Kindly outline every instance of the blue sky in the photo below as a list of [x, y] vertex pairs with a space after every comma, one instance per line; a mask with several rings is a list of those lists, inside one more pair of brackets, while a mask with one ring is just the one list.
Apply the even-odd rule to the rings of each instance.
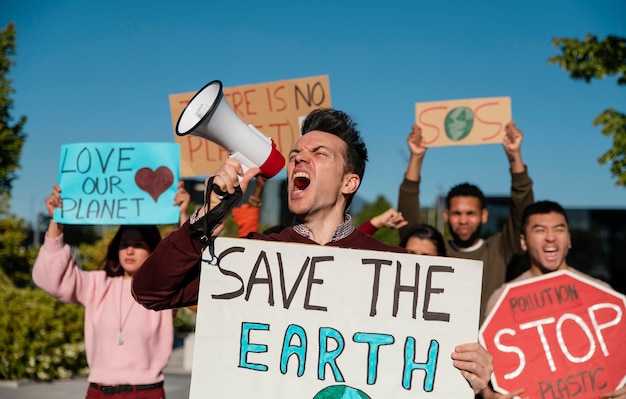
[[[295, 2], [291, 1], [72, 1], [1, 0], [0, 5], [0, 27], [13, 20], [17, 29], [17, 63], [9, 76], [13, 81], [14, 117], [26, 115], [28, 136], [12, 195], [11, 212], [32, 221], [57, 179], [60, 145], [77, 142], [170, 142], [174, 140], [167, 95], [195, 91], [211, 80], [221, 79], [226, 87], [324, 75], [329, 75], [332, 105], [351, 114], [360, 127], [371, 154], [359, 195], [369, 201], [382, 194], [395, 205], [408, 154], [406, 138], [415, 119], [415, 102], [482, 97], [511, 96], [513, 119], [525, 135], [522, 154], [535, 184], [535, 198], [555, 200], [570, 208], [626, 208], [626, 189], [616, 187], [607, 165], [601, 167], [596, 159], [613, 145], [591, 121], [608, 106], [626, 112], [626, 88], [619, 88], [614, 77], [588, 84], [571, 80], [566, 72], [546, 61], [558, 52], [550, 42], [555, 37], [583, 38], [586, 34], [626, 36], [626, 4], [623, 0], [595, 1], [395, 1], [378, 2], [342, 1]], [[422, 203], [427, 206], [456, 183], [470, 181], [480, 186], [487, 195], [508, 195], [510, 183], [507, 161], [501, 146], [497, 145], [433, 148], [427, 152], [422, 173]]]

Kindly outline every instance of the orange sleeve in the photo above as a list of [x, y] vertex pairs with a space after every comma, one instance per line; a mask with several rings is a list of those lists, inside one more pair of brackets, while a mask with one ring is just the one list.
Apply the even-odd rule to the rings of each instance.
[[243, 237], [247, 236], [250, 232], [258, 232], [260, 208], [252, 207], [248, 204], [242, 204], [240, 207], [234, 208], [232, 210], [233, 219], [238, 226], [239, 230], [239, 236]]

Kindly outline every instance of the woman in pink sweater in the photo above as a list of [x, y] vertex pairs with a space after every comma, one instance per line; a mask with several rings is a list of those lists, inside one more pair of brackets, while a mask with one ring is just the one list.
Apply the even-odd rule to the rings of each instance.
[[[131, 278], [161, 240], [159, 230], [153, 225], [121, 226], [108, 247], [104, 270], [86, 271], [79, 268], [73, 260], [70, 248], [63, 240], [63, 225], [51, 220], [33, 269], [33, 280], [41, 288], [54, 297], [66, 303], [79, 303], [85, 306], [84, 335], [87, 360], [89, 368], [87, 399], [104, 398], [117, 393], [116, 398], [164, 398], [163, 371], [169, 360], [173, 345], [173, 310], [156, 311], [148, 310], [137, 303], [131, 295]], [[46, 206], [51, 216], [61, 204], [60, 187], [55, 185], [52, 194], [46, 199]]]

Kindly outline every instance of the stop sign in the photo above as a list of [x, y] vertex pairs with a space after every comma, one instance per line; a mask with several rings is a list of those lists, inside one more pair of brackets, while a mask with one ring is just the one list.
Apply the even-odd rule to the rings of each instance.
[[498, 392], [505, 393], [524, 388], [523, 395], [535, 399], [597, 398], [600, 393], [612, 391], [626, 383], [626, 296], [570, 271], [557, 271], [537, 278], [508, 284], [495, 306], [479, 330], [479, 340], [494, 358], [493, 386]]

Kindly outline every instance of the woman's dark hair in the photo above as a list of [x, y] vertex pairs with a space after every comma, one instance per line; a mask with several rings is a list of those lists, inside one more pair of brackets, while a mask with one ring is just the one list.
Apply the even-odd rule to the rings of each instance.
[[405, 248], [410, 238], [415, 237], [420, 239], [429, 240], [434, 244], [437, 250], [437, 255], [442, 256], [447, 256], [444, 239], [442, 234], [438, 230], [432, 226], [427, 224], [418, 224], [411, 228], [408, 232], [402, 239], [400, 245]]
[[158, 229], [155, 225], [122, 225], [118, 230], [108, 246], [106, 256], [104, 262], [104, 269], [108, 277], [122, 276], [124, 273], [124, 269], [120, 266], [119, 255], [119, 249], [122, 235], [124, 231], [133, 229], [137, 230], [148, 245], [151, 254], [154, 251], [161, 239], [160, 231]]

